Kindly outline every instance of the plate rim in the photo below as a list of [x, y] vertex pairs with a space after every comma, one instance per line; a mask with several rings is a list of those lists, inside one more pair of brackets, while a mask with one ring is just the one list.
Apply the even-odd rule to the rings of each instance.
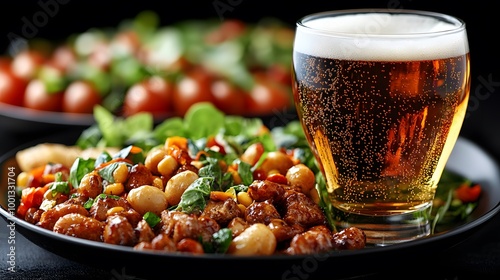
[[91, 125], [95, 122], [93, 114], [75, 113], [71, 113], [51, 111], [36, 110], [20, 106], [18, 106], [0, 102], [0, 115], [5, 117], [22, 121], [27, 121], [31, 122], [48, 124], [61, 125], [70, 125], [87, 126]]

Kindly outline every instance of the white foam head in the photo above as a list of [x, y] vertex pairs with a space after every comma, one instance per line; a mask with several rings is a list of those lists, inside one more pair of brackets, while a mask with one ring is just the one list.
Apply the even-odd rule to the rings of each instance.
[[385, 61], [402, 61], [447, 58], [463, 55], [469, 52], [469, 48], [466, 34], [465, 25], [461, 20], [445, 15], [427, 12], [421, 14], [417, 11], [407, 11], [403, 13], [390, 13], [386, 11], [363, 10], [363, 13], [355, 14], [351, 11], [342, 11], [334, 12], [334, 16], [328, 16], [328, 13], [322, 13], [303, 18], [297, 24], [294, 45], [294, 50], [306, 54], [329, 58], [352, 60]]

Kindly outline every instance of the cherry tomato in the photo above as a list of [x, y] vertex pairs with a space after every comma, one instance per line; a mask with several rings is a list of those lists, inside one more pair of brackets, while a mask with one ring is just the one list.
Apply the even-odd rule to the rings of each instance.
[[199, 102], [209, 102], [214, 103], [214, 97], [212, 93], [211, 86], [213, 78], [204, 70], [197, 69], [199, 70], [193, 70], [189, 72], [178, 81], [176, 85], [176, 89], [173, 96], [173, 108], [177, 115], [184, 116], [185, 114], [192, 105]]
[[222, 22], [217, 29], [207, 34], [205, 40], [207, 43], [216, 44], [229, 40], [242, 35], [246, 30], [246, 25], [243, 21], [234, 19], [229, 19]]
[[0, 70], [9, 70], [10, 72], [11, 68], [10, 69], [12, 61], [9, 57], [8, 57], [0, 57]]
[[87, 81], [73, 81], [66, 89], [63, 96], [62, 103], [62, 112], [75, 113], [92, 114], [94, 106], [102, 102], [102, 97], [93, 84]]
[[212, 137], [208, 137], [207, 140], [206, 147], [211, 148], [209, 149], [214, 149], [225, 156], [226, 152], [224, 146], [217, 141], [214, 136], [210, 136]]
[[5, 67], [0, 67], [0, 102], [18, 106], [23, 106], [24, 93], [26, 86], [26, 82], [12, 73], [9, 68]]
[[67, 72], [71, 70], [75, 65], [77, 61], [77, 57], [74, 51], [69, 46], [63, 45], [58, 47], [57, 47], [52, 54], [51, 58], [50, 59], [50, 64], [63, 72]]
[[106, 42], [100, 42], [95, 45], [93, 50], [90, 54], [88, 58], [88, 63], [100, 69], [105, 71], [109, 70], [110, 64], [111, 66], [112, 55], [110, 47], [108, 43]]
[[256, 83], [250, 91], [247, 100], [247, 116], [270, 115], [276, 110], [280, 111], [289, 109], [292, 105], [291, 96], [286, 89], [286, 87], [278, 82], [263, 78], [264, 77], [256, 76]]
[[24, 217], [28, 209], [33, 207], [38, 208], [41, 204], [43, 200], [45, 192], [48, 190], [49, 186], [50, 185], [46, 185], [42, 187], [32, 187], [26, 188], [22, 190], [21, 202], [20, 206], [17, 210], [17, 214], [21, 216], [22, 217]]
[[38, 70], [45, 61], [45, 57], [41, 52], [34, 50], [27, 50], [19, 53], [14, 56], [13, 60], [11, 65], [12, 71], [15, 75], [27, 81], [28, 81], [34, 78]]
[[226, 114], [231, 115], [241, 115], [245, 112], [245, 108], [246, 92], [238, 88], [230, 83], [226, 80], [217, 80], [212, 83], [211, 90], [214, 97], [214, 105]]
[[477, 201], [481, 193], [481, 185], [477, 184], [471, 186], [468, 184], [463, 184], [455, 190], [455, 194], [458, 199], [465, 203]]
[[275, 65], [271, 65], [267, 70], [266, 68], [266, 75], [269, 79], [280, 82], [281, 83], [286, 86], [291, 87], [291, 74], [288, 68], [280, 64], [273, 64]]
[[116, 34], [113, 38], [110, 44], [112, 50], [120, 55], [135, 55], [141, 48], [141, 42], [138, 33], [132, 30], [124, 30], [126, 31], [121, 31]]
[[54, 93], [48, 93], [45, 85], [40, 79], [35, 79], [30, 81], [26, 88], [24, 99], [24, 106], [28, 108], [33, 109], [47, 111], [61, 111], [62, 104], [63, 94], [62, 92]]
[[123, 110], [124, 116], [129, 116], [141, 112], [151, 112], [155, 117], [165, 115], [171, 112], [171, 106], [174, 84], [158, 76], [153, 76], [132, 86], [126, 93], [124, 101]]
[[281, 184], [288, 184], [287, 177], [286, 179], [285, 175], [278, 173], [274, 173], [272, 174], [267, 176], [266, 180], [276, 183]]

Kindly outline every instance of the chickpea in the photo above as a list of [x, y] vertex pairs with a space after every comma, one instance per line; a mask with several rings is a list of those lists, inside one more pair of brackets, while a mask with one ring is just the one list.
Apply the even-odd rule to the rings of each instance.
[[128, 174], [128, 169], [127, 164], [123, 163], [119, 163], [117, 167], [113, 172], [113, 178], [115, 183], [123, 183], [127, 180]]
[[247, 192], [239, 192], [237, 195], [237, 200], [238, 202], [246, 207], [248, 207], [253, 201], [253, 200]]
[[160, 213], [168, 207], [168, 202], [165, 193], [156, 187], [148, 185], [144, 185], [137, 188], [130, 190], [127, 197], [127, 201], [131, 204], [134, 209], [142, 215], [143, 215], [147, 212], [152, 212], [158, 215], [162, 215]]
[[158, 173], [159, 173], [164, 176], [171, 176], [177, 169], [179, 165], [176, 159], [170, 155], [167, 155], [158, 163], [157, 168]]
[[311, 190], [315, 188], [316, 181], [314, 172], [308, 167], [304, 164], [300, 163], [289, 168], [286, 174], [286, 178], [288, 182], [291, 186], [299, 186], [304, 194], [309, 194]]
[[270, 172], [277, 172], [273, 170], [276, 170], [281, 174], [285, 175], [288, 169], [292, 167], [293, 166], [293, 162], [291, 158], [283, 152], [275, 151], [274, 152], [270, 152], [268, 153], [266, 158], [263, 162], [261, 166], [261, 168], [266, 174], [270, 174]]
[[153, 148], [147, 155], [144, 163], [147, 168], [154, 174], [159, 174], [158, 167], [159, 162], [167, 155], [165, 150], [162, 148]]
[[30, 176], [28, 172], [21, 172], [17, 177], [17, 186], [23, 189], [27, 187], [28, 186], [29, 178]]
[[154, 177], [153, 180], [153, 184], [151, 184], [155, 187], [156, 187], [161, 190], [164, 191], [163, 181], [161, 177]]
[[169, 205], [175, 205], [179, 204], [182, 195], [187, 188], [198, 178], [198, 174], [190, 170], [186, 170], [171, 177], [167, 183], [165, 187], [165, 192]]
[[250, 226], [233, 239], [229, 247], [228, 252], [229, 254], [238, 255], [270, 255], [274, 254], [277, 244], [277, 240], [272, 232], [265, 224], [261, 223], [255, 223]]

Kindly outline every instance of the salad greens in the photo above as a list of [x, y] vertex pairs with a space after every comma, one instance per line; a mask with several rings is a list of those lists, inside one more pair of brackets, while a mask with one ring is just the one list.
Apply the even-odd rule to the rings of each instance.
[[[125, 118], [116, 116], [99, 105], [94, 108], [95, 124], [81, 133], [76, 145], [83, 149], [91, 147], [122, 147], [120, 158], [130, 156], [130, 146], [137, 146], [146, 152], [157, 146], [164, 144], [168, 137], [179, 136], [188, 139], [189, 148], [193, 154], [202, 150], [210, 137], [221, 139], [228, 145], [223, 148], [230, 150], [225, 155], [209, 150], [205, 150], [207, 156], [201, 156], [200, 160], [204, 162], [204, 167], [199, 170], [200, 176], [183, 194], [180, 203], [172, 208], [188, 212], [194, 212], [204, 208], [210, 191], [237, 192], [246, 188], [253, 180], [251, 166], [240, 161], [238, 173], [241, 175], [242, 183], [235, 186], [231, 176], [224, 176], [216, 160], [222, 159], [228, 162], [235, 161], [252, 143], [262, 143], [265, 153], [282, 149], [293, 150], [295, 156], [316, 174], [317, 189], [320, 197], [319, 203], [326, 215], [331, 227], [333, 228], [334, 210], [329, 201], [324, 179], [307, 142], [300, 123], [296, 120], [292, 120], [284, 126], [267, 129], [261, 119], [226, 115], [209, 103], [197, 103], [190, 108], [184, 118], [172, 117], [155, 126], [152, 114], [142, 113]], [[471, 182], [462, 176], [445, 170], [439, 183], [430, 219], [433, 233], [466, 219], [478, 204], [477, 200], [463, 201], [456, 197], [457, 188], [472, 186]], [[101, 159], [78, 160], [71, 171], [70, 182], [76, 186], [83, 176], [100, 163], [110, 161], [110, 155], [103, 154]], [[116, 166], [112, 164], [101, 172], [110, 174]], [[212, 248], [218, 248], [213, 244], [204, 244]], [[219, 232], [220, 237], [228, 234], [224, 232]]]
[[201, 140], [210, 136], [218, 135], [226, 138], [235, 149], [242, 148], [237, 146], [244, 144], [249, 145], [255, 142], [262, 142], [268, 151], [274, 150], [277, 146], [267, 133], [259, 133], [263, 126], [262, 120], [258, 118], [245, 118], [237, 116], [227, 116], [208, 102], [194, 104], [184, 117], [172, 117], [155, 126], [153, 116], [149, 113], [141, 113], [128, 117], [118, 117], [98, 104], [94, 109], [95, 124], [84, 130], [78, 139], [76, 145], [83, 149], [93, 147], [124, 147], [132, 144], [148, 151], [153, 147], [164, 143], [168, 137], [177, 136], [185, 137], [194, 141]]

